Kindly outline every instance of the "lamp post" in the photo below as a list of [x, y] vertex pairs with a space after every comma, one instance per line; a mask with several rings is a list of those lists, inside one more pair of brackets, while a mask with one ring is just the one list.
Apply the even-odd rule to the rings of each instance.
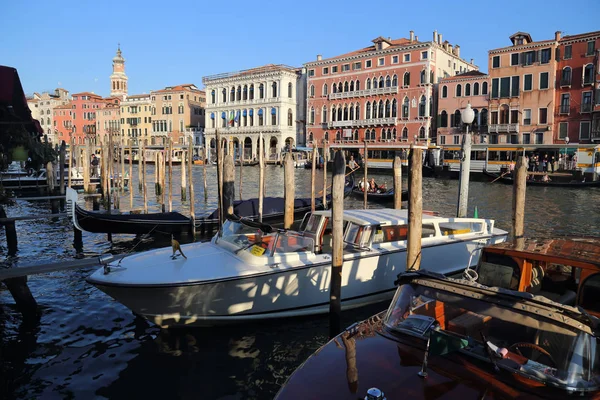
[[474, 121], [474, 112], [471, 107], [470, 102], [461, 114], [461, 122], [466, 125], [466, 131], [463, 137], [461, 152], [459, 186], [458, 206], [457, 211], [457, 217], [466, 217], [467, 213], [470, 167], [471, 147], [471, 135], [469, 132], [469, 125]]
[[564, 140], [565, 140], [565, 147], [564, 164], [564, 169], [567, 170], [568, 168], [568, 164], [567, 160], [568, 148], [569, 138], [567, 135]]

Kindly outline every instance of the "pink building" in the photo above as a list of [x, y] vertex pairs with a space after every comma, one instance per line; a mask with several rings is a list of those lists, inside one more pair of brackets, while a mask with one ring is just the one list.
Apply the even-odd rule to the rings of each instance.
[[437, 145], [450, 145], [462, 143], [461, 134], [465, 132], [461, 117], [462, 110], [470, 103], [475, 113], [475, 118], [470, 127], [470, 132], [474, 133], [473, 138], [473, 143], [485, 142], [485, 137], [487, 133], [489, 76], [479, 71], [469, 71], [452, 77], [441, 79], [438, 96]]
[[309, 145], [314, 142], [319, 143], [324, 139], [338, 147], [360, 148], [363, 139], [386, 147], [400, 147], [416, 141], [435, 140], [435, 105], [437, 86], [441, 79], [477, 69], [475, 65], [460, 58], [460, 45], [453, 46], [446, 41], [442, 41], [442, 35], [434, 31], [432, 40], [422, 42], [411, 30], [409, 38], [394, 39], [379, 37], [373, 40], [373, 45], [342, 55], [324, 59], [319, 55], [316, 60], [305, 64], [307, 72], [307, 128]]

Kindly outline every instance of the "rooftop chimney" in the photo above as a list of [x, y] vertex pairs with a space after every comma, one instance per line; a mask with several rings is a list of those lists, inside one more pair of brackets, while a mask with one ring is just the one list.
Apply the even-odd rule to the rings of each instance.
[[418, 42], [418, 36], [415, 36], [415, 42]]
[[437, 43], [437, 30], [434, 30], [433, 33], [433, 42], [436, 43]]
[[323, 55], [319, 54], [317, 56], [317, 61], [321, 61], [322, 60], [322, 56]]
[[555, 41], [559, 41], [561, 38], [561, 31], [556, 31], [555, 34]]
[[442, 33], [438, 34], [438, 44], [440, 44], [441, 46], [442, 42], [442, 34], [440, 34]]
[[411, 43], [414, 42], [415, 37], [414, 32], [412, 29], [410, 32], [410, 41]]
[[455, 45], [455, 50], [454, 55], [455, 53], [456, 57], [460, 57], [460, 47], [457, 43], [457, 45]]
[[449, 42], [447, 45], [447, 51], [452, 54], [454, 54], [453, 48], [451, 44]]
[[474, 60], [472, 57], [470, 60], [470, 64], [474, 64]]

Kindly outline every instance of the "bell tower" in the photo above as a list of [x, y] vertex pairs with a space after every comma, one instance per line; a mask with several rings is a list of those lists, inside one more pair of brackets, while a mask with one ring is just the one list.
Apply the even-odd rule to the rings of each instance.
[[119, 43], [118, 49], [112, 63], [113, 71], [110, 77], [111, 85], [110, 95], [115, 97], [119, 97], [124, 98], [127, 94], [127, 82], [128, 78], [125, 72], [125, 60], [122, 56], [122, 54]]

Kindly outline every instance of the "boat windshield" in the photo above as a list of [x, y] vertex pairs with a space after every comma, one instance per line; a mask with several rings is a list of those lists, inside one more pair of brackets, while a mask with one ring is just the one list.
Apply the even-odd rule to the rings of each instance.
[[[460, 294], [417, 284], [412, 282], [399, 287], [387, 313], [384, 324], [396, 334], [416, 336], [429, 341], [429, 355], [444, 355], [454, 351], [476, 358], [481, 362], [493, 364], [499, 368], [551, 386], [559, 387], [571, 392], [587, 392], [600, 390], [600, 340], [587, 332], [541, 316], [542, 311], [528, 306], [501, 307], [494, 303], [474, 298], [470, 292], [461, 290]], [[519, 303], [519, 299], [515, 298], [511, 303]]]

